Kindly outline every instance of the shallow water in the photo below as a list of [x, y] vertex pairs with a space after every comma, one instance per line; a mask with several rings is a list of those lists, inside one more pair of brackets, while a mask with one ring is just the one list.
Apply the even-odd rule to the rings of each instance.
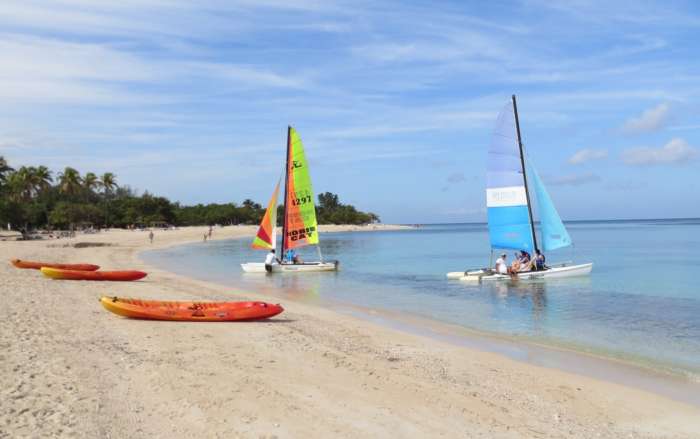
[[[590, 277], [542, 281], [471, 284], [445, 279], [445, 272], [488, 265], [490, 254], [486, 226], [482, 224], [427, 225], [415, 230], [387, 232], [350, 233], [328, 233], [321, 236], [324, 259], [341, 259], [341, 270], [337, 273], [290, 274], [271, 276], [242, 273], [239, 263], [263, 260], [265, 252], [250, 250], [249, 239], [198, 243], [144, 253], [143, 258], [151, 264], [194, 277], [267, 294], [280, 298], [310, 302], [339, 302], [412, 314], [495, 334], [523, 338], [536, 342], [629, 360], [639, 364], [684, 373], [696, 379], [700, 374], [700, 271], [696, 249], [700, 248], [700, 220], [603, 221], [566, 223], [577, 248], [547, 254], [549, 262], [573, 259], [577, 262], [595, 262]], [[301, 251], [304, 260], [317, 260], [316, 251], [312, 248]]]

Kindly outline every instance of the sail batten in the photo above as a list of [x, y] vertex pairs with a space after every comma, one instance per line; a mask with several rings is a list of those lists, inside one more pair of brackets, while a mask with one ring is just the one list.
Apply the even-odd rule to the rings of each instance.
[[486, 196], [490, 243], [493, 249], [518, 249], [533, 252], [534, 246], [530, 213], [528, 209], [527, 195], [518, 139], [513, 104], [509, 102], [499, 114], [488, 153], [487, 166], [487, 183]]

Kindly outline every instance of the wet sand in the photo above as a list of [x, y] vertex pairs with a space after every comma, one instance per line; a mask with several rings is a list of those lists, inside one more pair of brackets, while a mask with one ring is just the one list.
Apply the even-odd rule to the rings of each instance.
[[[48, 280], [35, 270], [19, 270], [6, 263], [0, 265], [0, 293], [3, 299], [0, 331], [0, 437], [246, 437], [684, 437], [700, 437], [700, 408], [649, 391], [516, 360], [502, 354], [391, 328], [328, 309], [295, 302], [284, 302], [286, 312], [269, 321], [254, 323], [180, 323], [127, 320], [104, 311], [97, 300], [102, 294], [173, 300], [271, 300], [263, 295], [233, 290], [148, 267], [137, 257], [140, 250], [201, 240], [207, 228], [186, 228], [156, 233], [154, 244], [148, 244], [147, 232], [112, 231], [62, 240], [23, 242], [0, 242], [0, 259], [14, 258], [98, 263], [105, 269], [141, 269], [151, 273], [143, 281], [127, 283], [97, 283]], [[214, 239], [253, 235], [255, 227], [214, 228]], [[111, 244], [103, 247], [72, 247], [77, 242]]]

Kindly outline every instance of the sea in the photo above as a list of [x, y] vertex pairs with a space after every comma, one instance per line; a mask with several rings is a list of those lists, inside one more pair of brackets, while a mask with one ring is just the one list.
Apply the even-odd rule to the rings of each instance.
[[[192, 277], [218, 283], [237, 291], [246, 290], [268, 295], [274, 302], [299, 301], [325, 307], [346, 306], [371, 319], [377, 312], [414, 317], [419, 321], [440, 323], [487, 335], [595, 355], [681, 375], [696, 382], [700, 381], [700, 219], [576, 221], [565, 223], [576, 246], [546, 254], [548, 262], [568, 261], [594, 263], [590, 276], [564, 279], [470, 283], [446, 279], [447, 272], [488, 266], [491, 254], [486, 224], [444, 224], [422, 225], [412, 230], [334, 233], [320, 234], [323, 260], [340, 260], [339, 272], [271, 275], [243, 273], [240, 263], [263, 261], [266, 252], [250, 249], [250, 238], [195, 243], [147, 252], [141, 255], [147, 263]], [[304, 260], [318, 260], [316, 248], [310, 247], [299, 251]]]

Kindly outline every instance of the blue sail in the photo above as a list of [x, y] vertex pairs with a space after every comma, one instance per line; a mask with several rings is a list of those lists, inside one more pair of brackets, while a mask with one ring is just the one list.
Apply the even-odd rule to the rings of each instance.
[[550, 197], [532, 164], [528, 159], [526, 163], [529, 186], [535, 190], [537, 200], [538, 212], [540, 221], [542, 250], [547, 251], [569, 246], [573, 243]]
[[517, 136], [513, 104], [509, 102], [499, 114], [488, 152], [487, 165], [487, 211], [490, 241], [492, 249], [509, 249], [526, 250], [532, 254], [534, 246], [523, 173]]

